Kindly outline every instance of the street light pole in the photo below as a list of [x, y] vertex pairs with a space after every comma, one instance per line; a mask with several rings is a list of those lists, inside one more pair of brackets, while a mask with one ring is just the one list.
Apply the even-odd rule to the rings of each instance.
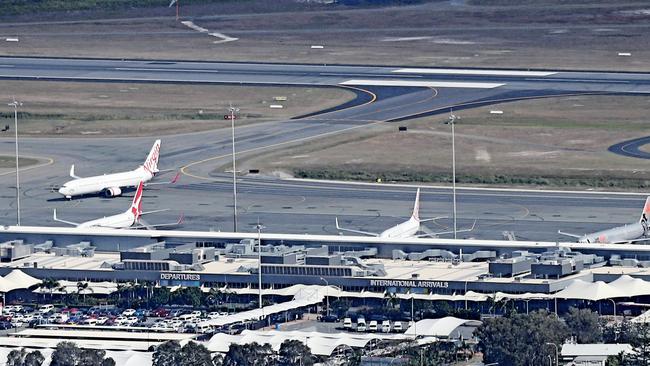
[[256, 227], [258, 234], [258, 280], [259, 300], [258, 298], [259, 304], [259, 309], [263, 308], [262, 303], [262, 273], [261, 250], [261, 230], [265, 227], [258, 222], [257, 226]]
[[456, 171], [455, 136], [455, 121], [457, 117], [454, 115], [452, 110], [450, 117], [449, 116], [451, 126], [452, 138], [452, 180], [453, 202], [453, 222], [454, 230], [453, 228], [454, 235], [454, 239], [457, 239], [457, 216], [456, 193]]
[[329, 309], [330, 311], [329, 302], [329, 295], [328, 297], [329, 284], [327, 280], [322, 277], [319, 278], [326, 283], [326, 316], [329, 317]]
[[558, 366], [559, 366], [559, 353], [558, 346], [554, 343], [547, 342], [546, 345], [551, 345], [554, 347], [555, 353], [555, 365]]
[[14, 102], [7, 104], [14, 107], [15, 137], [15, 155], [16, 177], [16, 189], [17, 211], [17, 226], [21, 226], [20, 203], [20, 190], [19, 167], [18, 144], [17, 112], [18, 105], [22, 105], [22, 103], [17, 101], [14, 98], [13, 101]]
[[229, 108], [231, 124], [232, 146], [232, 162], [233, 184], [233, 226], [234, 232], [237, 232], [237, 199], [236, 176], [236, 166], [235, 143], [235, 113], [240, 110], [231, 106]]

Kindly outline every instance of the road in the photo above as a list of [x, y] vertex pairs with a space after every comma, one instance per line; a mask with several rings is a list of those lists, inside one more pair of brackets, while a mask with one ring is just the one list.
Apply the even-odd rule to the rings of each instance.
[[[270, 122], [237, 128], [236, 137], [239, 156], [267, 151], [274, 148], [307, 143], [311, 140], [391, 121], [497, 101], [576, 93], [650, 93], [650, 74], [622, 73], [470, 70], [452, 69], [413, 69], [371, 66], [290, 65], [278, 64], [15, 58], [0, 58], [0, 78], [197, 83], [235, 83], [336, 86], [343, 85], [365, 89], [372, 97], [369, 102], [304, 118]], [[340, 215], [342, 224], [369, 231], [380, 231], [410, 215], [414, 189], [383, 186], [330, 185], [265, 178], [242, 178], [239, 187], [240, 228], [250, 231], [259, 216], [271, 232], [304, 233], [334, 233], [333, 218]], [[581, 233], [635, 220], [643, 204], [643, 196], [462, 190], [459, 194], [460, 226], [470, 226], [474, 219], [479, 219], [477, 229], [468, 235], [481, 238], [500, 238], [503, 230], [515, 231], [519, 238], [534, 240], [555, 240], [557, 229]], [[49, 191], [48, 187], [65, 183], [70, 164], [76, 164], [77, 175], [85, 176], [132, 169], [141, 164], [156, 136], [125, 138], [21, 138], [21, 154], [43, 158], [47, 165], [22, 173], [23, 223], [27, 225], [51, 224], [51, 208], [58, 208], [60, 217], [74, 221], [82, 221], [126, 210], [129, 198], [112, 199], [89, 198], [67, 202]], [[222, 129], [205, 132], [162, 136], [161, 168], [182, 168], [185, 174], [176, 186], [149, 188], [144, 200], [145, 210], [168, 208], [174, 209], [147, 219], [152, 223], [173, 221], [182, 210], [186, 215], [186, 228], [224, 230], [232, 229], [231, 184], [227, 176], [214, 170], [230, 160], [230, 129]], [[421, 217], [451, 215], [451, 199], [448, 189], [425, 189]], [[2, 221], [12, 225], [15, 217], [14, 177], [11, 170], [0, 172], [0, 181], [7, 187], [0, 196]], [[0, 139], [0, 153], [11, 154], [14, 147], [12, 138]], [[449, 227], [451, 221], [443, 219], [432, 223], [431, 231]]]

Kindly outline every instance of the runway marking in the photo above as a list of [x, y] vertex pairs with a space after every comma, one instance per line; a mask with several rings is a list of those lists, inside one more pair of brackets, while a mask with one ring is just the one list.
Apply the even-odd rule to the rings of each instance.
[[[371, 77], [395, 77], [395, 75], [383, 74], [370, 74], [360, 73], [356, 74], [352, 73], [319, 73], [320, 76], [343, 76], [348, 77], [359, 76], [364, 77], [362, 76]], [[421, 78], [424, 76], [418, 75], [401, 75], [398, 77], [415, 78]]]
[[192, 69], [188, 69], [166, 68], [147, 68], [123, 67], [114, 68], [112, 69], [119, 71], [151, 71], [174, 72], [183, 72], [206, 73], [219, 73], [219, 70], [210, 70]]
[[[53, 158], [45, 157], [39, 157], [19, 154], [19, 157], [27, 158], [40, 159], [44, 159], [48, 160], [46, 162], [30, 166], [23, 168], [19, 168], [19, 172], [22, 172], [30, 170], [37, 168], [39, 168], [53, 164], [55, 160]], [[13, 175], [15, 175], [15, 169], [4, 173], [0, 173], [0, 176]]]
[[571, 82], [594, 83], [630, 83], [630, 81], [614, 80], [604, 80], [582, 79], [577, 79], [555, 78], [542, 79], [538, 78], [527, 78], [523, 80], [530, 81], [541, 81], [564, 82]]
[[401, 69], [393, 70], [394, 73], [412, 73], [435, 74], [444, 74], [467, 75], [483, 75], [506, 76], [549, 76], [559, 73], [557, 72], [531, 71], [507, 70], [489, 70], [467, 69], [439, 69], [417, 68], [403, 68]]
[[377, 80], [355, 79], [350, 79], [339, 84], [346, 85], [382, 86], [394, 86], [417, 87], [427, 87], [434, 88], [439, 87], [460, 88], [491, 89], [506, 85], [503, 83], [493, 83], [471, 82], [453, 82], [423, 81], [401, 80]]

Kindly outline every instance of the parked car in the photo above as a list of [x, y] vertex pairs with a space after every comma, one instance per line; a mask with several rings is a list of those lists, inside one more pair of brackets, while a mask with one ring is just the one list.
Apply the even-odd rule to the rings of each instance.
[[339, 320], [338, 316], [337, 316], [333, 314], [329, 314], [331, 315], [320, 316], [319, 319], [322, 322], [326, 322], [331, 323], [338, 322]]
[[381, 327], [381, 332], [384, 333], [390, 333], [391, 331], [391, 325], [389, 320], [386, 320], [382, 322]]
[[359, 332], [365, 332], [367, 329], [365, 318], [361, 317], [360, 316], [357, 320], [357, 326], [356, 330]]
[[136, 310], [134, 309], [127, 309], [123, 311], [121, 315], [127, 317], [134, 316], [136, 312]]
[[395, 321], [393, 325], [393, 331], [396, 332], [402, 332], [403, 330], [402, 322], [398, 321]]
[[54, 305], [50, 304], [40, 305], [38, 312], [42, 314], [46, 314], [54, 312]]
[[378, 328], [378, 322], [375, 320], [371, 320], [368, 326], [368, 331], [373, 332], [377, 332]]
[[351, 318], [347, 317], [346, 317], [343, 322], [343, 328], [347, 330], [351, 330], [352, 328], [352, 322]]

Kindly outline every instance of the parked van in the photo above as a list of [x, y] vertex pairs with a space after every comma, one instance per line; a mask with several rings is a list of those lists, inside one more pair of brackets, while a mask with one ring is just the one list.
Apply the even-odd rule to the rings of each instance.
[[352, 322], [351, 318], [348, 317], [344, 319], [343, 324], [343, 328], [347, 330], [353, 329], [352, 328]]
[[199, 323], [195, 328], [196, 332], [199, 333], [205, 334], [206, 333], [210, 333], [211, 331], [211, 327], [208, 325]]
[[197, 317], [193, 314], [192, 313], [188, 314], [179, 315], [177, 318], [177, 319], [183, 322], [187, 322], [195, 319]]
[[367, 329], [365, 318], [361, 317], [359, 317], [357, 321], [357, 331], [360, 332], [365, 332]]
[[40, 306], [38, 311], [42, 314], [46, 314], [54, 311], [54, 305], [51, 304], [48, 304]]
[[384, 333], [390, 333], [391, 329], [391, 325], [389, 320], [386, 320], [382, 322], [381, 328], [381, 332]]
[[377, 332], [378, 328], [378, 322], [375, 320], [371, 320], [368, 326], [368, 331], [373, 332]]

